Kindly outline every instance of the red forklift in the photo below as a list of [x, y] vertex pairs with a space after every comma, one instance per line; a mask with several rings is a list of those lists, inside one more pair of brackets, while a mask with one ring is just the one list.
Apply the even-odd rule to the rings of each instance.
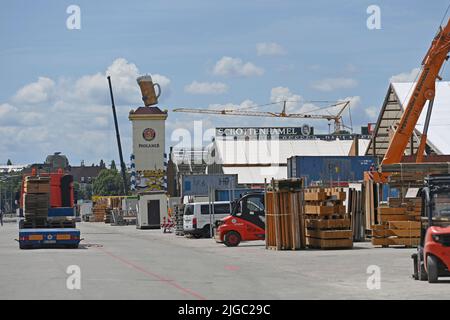
[[439, 277], [450, 277], [450, 175], [434, 175], [425, 178], [425, 186], [421, 189], [422, 205], [422, 216], [421, 239], [417, 253], [412, 255], [414, 270], [413, 279], [423, 281], [428, 280], [429, 284], [438, 282]]
[[264, 196], [264, 192], [252, 192], [245, 195], [233, 203], [232, 214], [217, 222], [215, 237], [216, 242], [224, 244], [229, 247], [234, 247], [239, 245], [241, 241], [248, 241], [265, 240], [265, 209], [264, 205], [265, 201]]

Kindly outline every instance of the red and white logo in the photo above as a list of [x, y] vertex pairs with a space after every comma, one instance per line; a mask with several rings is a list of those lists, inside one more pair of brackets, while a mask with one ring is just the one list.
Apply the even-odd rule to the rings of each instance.
[[143, 138], [147, 141], [151, 141], [155, 139], [156, 133], [154, 129], [150, 128], [146, 128], [143, 132]]

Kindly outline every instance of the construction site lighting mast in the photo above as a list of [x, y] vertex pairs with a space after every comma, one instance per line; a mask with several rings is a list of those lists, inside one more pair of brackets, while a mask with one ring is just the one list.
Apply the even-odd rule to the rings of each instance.
[[[416, 156], [416, 162], [422, 162], [427, 138], [427, 132], [431, 115], [435, 94], [435, 86], [436, 80], [442, 80], [439, 73], [445, 61], [449, 59], [448, 54], [450, 50], [450, 18], [445, 27], [440, 26], [438, 32], [432, 42], [422, 62], [422, 67], [406, 107], [391, 139], [386, 153], [380, 165], [400, 163], [426, 102], [429, 101], [429, 105], [425, 124]], [[389, 174], [383, 173], [375, 172], [372, 179], [376, 182], [386, 182]]]

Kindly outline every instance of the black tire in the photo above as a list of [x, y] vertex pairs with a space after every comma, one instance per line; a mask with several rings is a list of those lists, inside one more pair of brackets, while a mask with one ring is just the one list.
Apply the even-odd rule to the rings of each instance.
[[428, 278], [428, 282], [431, 283], [436, 283], [438, 282], [439, 274], [439, 265], [438, 261], [435, 257], [430, 255], [430, 256], [427, 257], [427, 262]]
[[203, 229], [202, 233], [205, 238], [211, 238], [210, 225], [207, 225], [203, 227]]
[[27, 245], [26, 245], [19, 243], [19, 248], [22, 250], [26, 250], [31, 248], [31, 246]]
[[419, 267], [418, 274], [418, 280], [421, 281], [427, 281], [428, 279], [428, 275], [427, 275], [423, 261], [421, 262], [419, 262], [418, 267]]
[[412, 276], [414, 280], [419, 280], [419, 276], [418, 259], [418, 254], [414, 254], [412, 255], [413, 265], [413, 274]]
[[193, 236], [195, 239], [199, 239], [203, 237], [203, 234], [199, 233], [194, 233]]
[[224, 244], [228, 247], [234, 247], [238, 246], [241, 241], [241, 237], [239, 233], [234, 231], [228, 231], [224, 236]]

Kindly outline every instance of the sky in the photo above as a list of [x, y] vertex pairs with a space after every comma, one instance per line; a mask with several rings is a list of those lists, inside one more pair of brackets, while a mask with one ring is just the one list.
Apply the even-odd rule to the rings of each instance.
[[[315, 127], [317, 133], [328, 133], [328, 123], [322, 120], [312, 121], [263, 118], [210, 116], [170, 112], [176, 108], [248, 108], [252, 110], [279, 111], [280, 105], [258, 106], [289, 99], [289, 112], [306, 112], [325, 105], [309, 101], [351, 100], [350, 112], [345, 113], [344, 122], [358, 132], [360, 126], [376, 120], [390, 81], [412, 81], [448, 6], [448, 0], [421, 1], [415, 0], [380, 1], [350, 0], [335, 1], [261, 0], [216, 0], [164, 1], [132, 0], [128, 1], [0, 0], [0, 165], [10, 159], [16, 164], [42, 162], [48, 154], [59, 151], [67, 155], [71, 164], [117, 161], [118, 155], [106, 76], [112, 77], [125, 158], [131, 153], [131, 124], [128, 119], [129, 111], [143, 105], [135, 78], [148, 73], [163, 87], [159, 107], [170, 111], [166, 126], [166, 146], [176, 145], [176, 129], [192, 130], [201, 120], [203, 129], [224, 126], [298, 126], [307, 123]], [[369, 29], [366, 24], [371, 15], [367, 10], [372, 4], [380, 8], [380, 29]], [[80, 8], [80, 29], [69, 29], [66, 22], [73, 12], [66, 12], [71, 4]], [[204, 144], [211, 140], [206, 133]], [[449, 72], [443, 72], [444, 80]]]

